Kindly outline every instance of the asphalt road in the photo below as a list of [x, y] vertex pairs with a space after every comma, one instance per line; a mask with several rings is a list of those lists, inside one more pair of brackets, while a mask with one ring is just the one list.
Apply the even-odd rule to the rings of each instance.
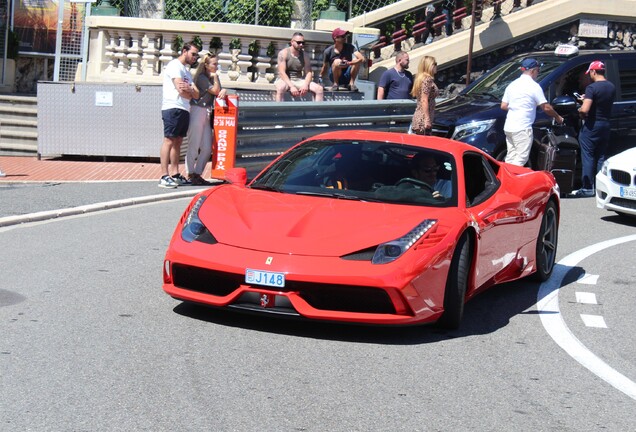
[[[0, 430], [61, 430], [352, 431], [527, 431], [634, 430], [636, 398], [625, 392], [636, 379], [634, 265], [636, 224], [595, 208], [593, 199], [563, 200], [558, 260], [563, 261], [547, 285], [521, 281], [495, 287], [468, 303], [462, 328], [450, 333], [432, 327], [384, 328], [298, 322], [229, 313], [186, 305], [169, 297], [161, 289], [161, 263], [171, 235], [189, 197], [0, 228]], [[153, 183], [0, 187], [0, 216], [88, 204], [147, 194], [165, 194]], [[561, 317], [571, 336], [613, 371], [626, 379], [617, 383], [585, 364], [587, 354], [572, 357], [567, 340], [561, 346], [552, 336], [561, 334], [549, 318]], [[601, 316], [606, 327], [587, 326], [582, 316]], [[558, 293], [558, 313], [541, 303]], [[598, 243], [628, 238], [622, 243], [589, 249]], [[595, 296], [596, 304], [576, 301], [580, 298]]]

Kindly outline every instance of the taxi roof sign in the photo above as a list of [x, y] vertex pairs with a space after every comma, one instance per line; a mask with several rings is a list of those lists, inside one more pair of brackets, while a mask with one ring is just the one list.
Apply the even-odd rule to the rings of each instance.
[[561, 44], [556, 47], [556, 48], [554, 52], [554, 55], [567, 57], [577, 55], [579, 51], [578, 47], [568, 44]]

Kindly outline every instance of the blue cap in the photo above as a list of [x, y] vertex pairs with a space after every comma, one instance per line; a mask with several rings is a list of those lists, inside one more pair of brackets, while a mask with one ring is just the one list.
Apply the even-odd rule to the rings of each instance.
[[532, 69], [535, 68], [540, 67], [540, 65], [537, 60], [536, 60], [532, 58], [525, 58], [521, 63], [521, 67], [526, 70]]

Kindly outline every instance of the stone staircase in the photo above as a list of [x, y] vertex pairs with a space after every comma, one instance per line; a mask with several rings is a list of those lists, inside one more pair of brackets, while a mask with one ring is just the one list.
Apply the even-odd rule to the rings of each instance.
[[37, 154], [37, 139], [38, 135], [37, 128], [37, 100], [36, 96], [32, 96], [7, 94], [0, 94], [0, 155], [9, 156], [33, 156]]

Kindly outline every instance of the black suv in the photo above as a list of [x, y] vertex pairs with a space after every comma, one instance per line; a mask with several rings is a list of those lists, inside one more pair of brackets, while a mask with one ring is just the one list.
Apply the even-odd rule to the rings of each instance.
[[[553, 103], [558, 96], [572, 96], [575, 92], [583, 94], [588, 83], [585, 72], [592, 61], [599, 60], [604, 62], [607, 69], [606, 78], [616, 85], [616, 100], [613, 107], [611, 123], [612, 133], [608, 153], [612, 155], [636, 145], [636, 56], [633, 51], [579, 51], [574, 47], [561, 45], [553, 52], [540, 52], [526, 53], [513, 57], [490, 70], [455, 97], [437, 104], [433, 134], [469, 143], [487, 152], [499, 160], [503, 160], [506, 152], [505, 136], [503, 130], [506, 114], [500, 107], [501, 99], [508, 84], [520, 75], [520, 62], [527, 57], [535, 58], [542, 66], [537, 81], [543, 89], [547, 100]], [[534, 130], [535, 144], [531, 153], [529, 166], [535, 169], [546, 169], [542, 150], [545, 144], [545, 128], [550, 126], [552, 119], [538, 109]], [[567, 123], [577, 129], [576, 110], [570, 110], [569, 117], [555, 107], [566, 119]], [[578, 151], [572, 151], [568, 157], [578, 158]], [[569, 98], [557, 98], [561, 102]], [[575, 159], [571, 166], [578, 165]]]

